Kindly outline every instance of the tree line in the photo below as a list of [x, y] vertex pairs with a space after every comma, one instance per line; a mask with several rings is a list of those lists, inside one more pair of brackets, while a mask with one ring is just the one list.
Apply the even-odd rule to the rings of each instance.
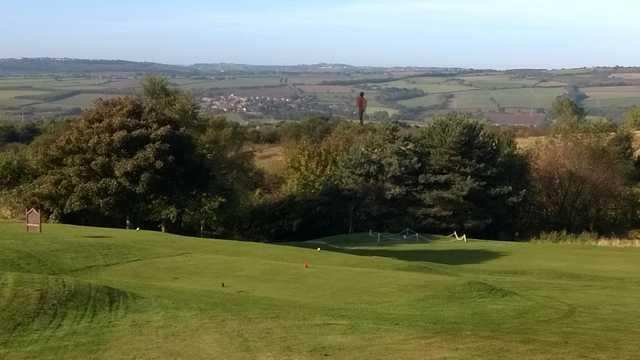
[[[633, 130], [640, 125], [640, 109], [632, 108], [624, 126], [588, 118], [579, 104], [569, 97], [558, 98], [553, 107], [554, 122], [548, 136], [528, 150], [520, 149], [512, 132], [488, 125], [466, 114], [450, 114], [437, 117], [423, 128], [413, 128], [390, 122], [360, 126], [344, 120], [319, 118], [261, 129], [201, 115], [195, 101], [188, 94], [170, 88], [166, 78], [146, 78], [140, 95], [99, 101], [75, 120], [18, 127], [10, 125], [0, 128], [5, 143], [0, 144], [0, 197], [3, 205], [18, 213], [31, 206], [41, 208], [51, 221], [76, 224], [121, 227], [128, 222], [144, 228], [187, 234], [265, 241], [304, 240], [334, 234], [369, 231], [399, 231], [408, 227], [420, 232], [437, 233], [464, 232], [474, 236], [497, 239], [524, 239], [546, 231], [591, 232], [605, 235], [625, 232], [638, 226], [640, 166], [633, 145]], [[279, 143], [284, 150], [285, 163], [281, 172], [265, 171], [256, 165], [253, 149], [256, 143]]]

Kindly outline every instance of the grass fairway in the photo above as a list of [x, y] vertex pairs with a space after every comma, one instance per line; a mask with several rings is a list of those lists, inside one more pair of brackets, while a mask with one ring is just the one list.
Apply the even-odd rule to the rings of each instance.
[[25, 235], [22, 224], [0, 222], [0, 358], [13, 359], [327, 359], [635, 359], [640, 349], [640, 250], [628, 249], [474, 241], [468, 244], [439, 239], [431, 244], [400, 244], [377, 247], [365, 235], [324, 239], [329, 244], [307, 243], [307, 247], [204, 240], [154, 233], [52, 225], [45, 225], [44, 234]]

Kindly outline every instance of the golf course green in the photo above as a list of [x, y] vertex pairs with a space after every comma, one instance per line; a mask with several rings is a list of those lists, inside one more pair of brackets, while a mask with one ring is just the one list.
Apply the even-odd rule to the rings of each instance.
[[0, 359], [637, 359], [640, 355], [640, 249], [485, 241], [459, 242], [437, 236], [429, 241], [376, 245], [368, 235], [339, 236], [307, 243], [277, 245], [182, 237], [168, 234], [46, 224], [42, 234], [27, 234], [22, 223], [0, 221]]

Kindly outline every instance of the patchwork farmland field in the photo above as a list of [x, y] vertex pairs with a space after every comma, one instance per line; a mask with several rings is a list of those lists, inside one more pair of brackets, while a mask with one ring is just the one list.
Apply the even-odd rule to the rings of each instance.
[[508, 88], [531, 87], [538, 83], [540, 80], [532, 79], [523, 79], [502, 75], [484, 75], [480, 76], [465, 76], [460, 78], [466, 83], [473, 87], [484, 89], [501, 89]]
[[630, 80], [639, 80], [640, 82], [640, 73], [619, 73], [611, 75], [611, 78], [617, 79]]
[[588, 97], [584, 104], [589, 108], [628, 107], [640, 104], [640, 86], [617, 86], [613, 87], [594, 87], [584, 88], [584, 91]]
[[465, 85], [455, 80], [439, 77], [422, 77], [418, 78], [412, 78], [405, 80], [395, 81], [382, 84], [385, 87], [393, 87], [398, 88], [413, 89], [413, 88], [422, 90], [428, 93], [444, 93], [469, 90], [474, 90], [472, 86]]
[[[416, 89], [424, 91], [426, 95], [397, 101], [393, 104], [386, 103], [387, 107], [415, 109], [423, 109], [416, 120], [427, 119], [433, 115], [448, 111], [457, 111], [481, 113], [492, 122], [509, 125], [509, 120], [513, 120], [513, 124], [538, 124], [542, 118], [548, 115], [554, 100], [559, 96], [567, 94], [570, 84], [581, 84], [598, 83], [608, 78], [599, 73], [580, 71], [571, 72], [559, 71], [560, 72], [529, 73], [523, 72], [518, 75], [506, 73], [490, 73], [465, 75], [413, 77], [383, 83], [369, 84], [371, 89], [389, 88]], [[635, 104], [640, 104], [640, 84], [632, 86], [598, 87], [578, 87], [589, 96], [583, 105], [590, 109], [597, 109], [600, 115], [609, 114], [617, 117], [626, 108]], [[536, 116], [523, 115], [523, 111], [527, 113], [535, 112]], [[494, 116], [498, 113], [505, 115]], [[629, 80], [634, 76], [627, 76]]]
[[558, 96], [565, 94], [565, 89], [561, 88], [518, 88], [516, 89], [491, 91], [490, 94], [500, 105], [502, 107], [533, 108], [548, 108]]
[[309, 93], [355, 93], [355, 89], [351, 87], [347, 86], [333, 85], [301, 85], [296, 87], [304, 92]]
[[119, 95], [107, 94], [100, 94], [84, 93], [60, 100], [36, 105], [37, 108], [47, 109], [60, 107], [63, 108], [86, 108], [90, 106], [97, 100], [101, 98], [105, 100], [115, 97]]
[[[352, 117], [355, 112], [354, 106], [356, 94], [364, 90], [369, 100], [369, 114], [385, 110], [394, 120], [419, 123], [437, 114], [453, 111], [483, 113], [505, 113], [501, 120], [521, 118], [520, 112], [534, 111], [542, 116], [548, 115], [555, 98], [567, 93], [569, 86], [575, 86], [587, 96], [582, 105], [597, 115], [619, 118], [626, 108], [640, 103], [640, 73], [576, 69], [558, 71], [525, 71], [422, 75], [411, 70], [398, 70], [379, 72], [250, 73], [203, 75], [173, 75], [169, 80], [173, 86], [190, 91], [196, 99], [211, 98], [232, 95], [247, 98], [256, 97], [290, 99], [306, 98], [294, 107], [298, 117], [322, 115]], [[0, 114], [3, 118], [16, 119], [24, 116], [38, 118], [74, 114], [80, 109], [87, 108], [95, 99], [132, 94], [139, 88], [142, 74], [123, 74], [105, 73], [88, 75], [60, 74], [32, 76], [0, 76]], [[237, 112], [228, 112], [226, 116], [243, 121], [271, 121], [284, 118], [291, 109], [284, 99], [281, 105], [273, 102], [262, 107], [249, 117]], [[405, 90], [395, 90], [400, 96], [382, 97], [383, 92], [392, 88]], [[280, 107], [274, 114], [261, 115], [262, 110]]]
[[398, 103], [403, 106], [411, 108], [414, 107], [427, 107], [432, 106], [443, 105], [447, 101], [446, 97], [438, 94], [429, 95], [422, 97], [399, 101]]
[[376, 113], [377, 112], [386, 112], [391, 116], [395, 115], [399, 113], [399, 110], [393, 108], [377, 105], [370, 105], [367, 110], [368, 112], [368, 116], [369, 116]]
[[269, 76], [241, 77], [239, 76], [226, 79], [216, 80], [193, 80], [193, 81], [185, 79], [181, 81], [177, 81], [173, 80], [180, 88], [192, 90], [204, 90], [214, 88], [239, 88], [271, 86], [277, 86], [281, 85], [281, 77]]
[[496, 100], [492, 96], [490, 91], [475, 91], [473, 92], [468, 92], [461, 94], [455, 94], [451, 104], [451, 108], [469, 111], [499, 111], [499, 106]]
[[63, 76], [44, 76], [28, 77], [30, 76], [20, 77], [13, 76], [9, 77], [0, 77], [0, 88], [17, 87], [51, 88], [77, 88], [106, 85], [109, 81], [104, 80], [100, 77], [85, 77]]
[[545, 80], [536, 84], [536, 87], [565, 87], [569, 84], [563, 82], [557, 81], [549, 81]]
[[548, 108], [555, 98], [565, 93], [563, 88], [515, 88], [506, 90], [481, 90], [455, 94], [452, 107], [457, 109], [474, 110], [490, 110], [502, 108], [527, 108], [532, 109], [543, 108]]
[[35, 101], [29, 99], [25, 99], [24, 97], [31, 96], [43, 95], [48, 93], [47, 91], [25, 90], [0, 90], [0, 107], [14, 107], [32, 103]]

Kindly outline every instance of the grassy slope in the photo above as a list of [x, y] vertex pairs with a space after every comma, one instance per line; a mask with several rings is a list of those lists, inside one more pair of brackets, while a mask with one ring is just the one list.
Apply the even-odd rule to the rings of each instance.
[[640, 338], [640, 250], [517, 244], [479, 241], [468, 244], [439, 240], [432, 244], [413, 244], [378, 247], [368, 245], [366, 236], [328, 238], [332, 246], [321, 252], [300, 247], [203, 240], [154, 233], [49, 225], [42, 235], [26, 235], [20, 224], [0, 223], [0, 358], [21, 359], [149, 358], [222, 359], [423, 359], [427, 358], [472, 359], [572, 358], [613, 359], [636, 358], [640, 345], [634, 339]]

